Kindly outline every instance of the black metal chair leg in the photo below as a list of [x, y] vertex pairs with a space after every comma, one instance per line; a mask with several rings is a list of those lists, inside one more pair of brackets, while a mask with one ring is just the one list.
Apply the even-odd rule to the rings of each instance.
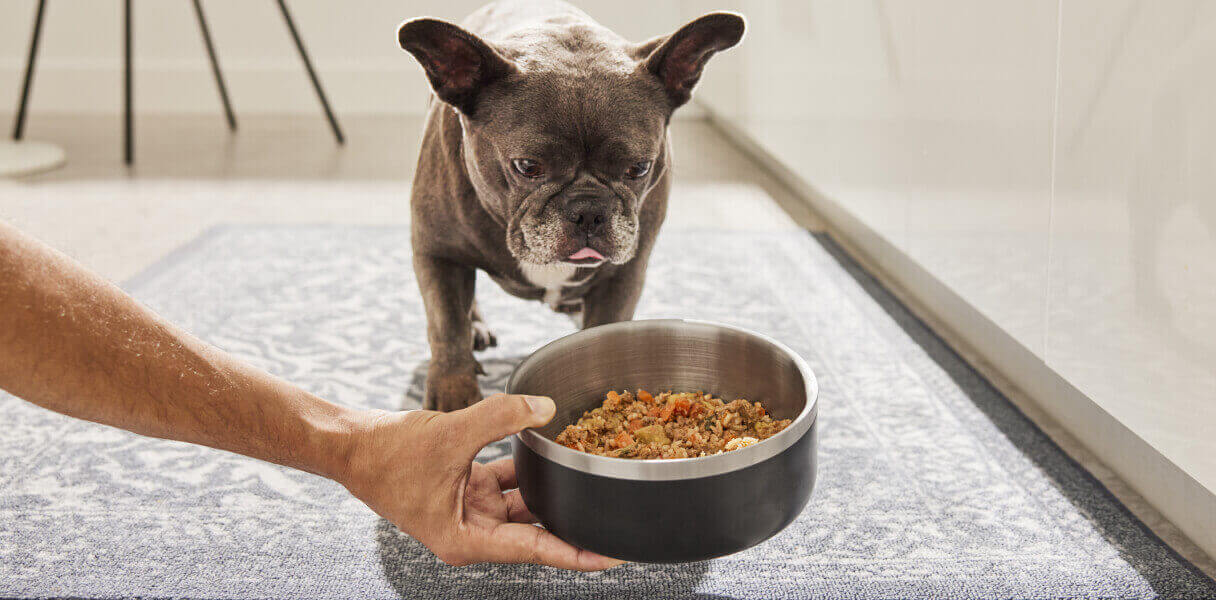
[[124, 162], [128, 165], [132, 165], [134, 156], [133, 124], [132, 71], [132, 11], [131, 0], [124, 0], [123, 6], [124, 14], [123, 24], [124, 28]]
[[200, 0], [193, 0], [194, 8], [211, 65], [225, 113], [226, 119], [230, 130], [235, 131], [237, 127], [234, 114], [223, 78], [208, 26], [202, 9]]
[[14, 140], [22, 140], [27, 107], [27, 103], [32, 81], [36, 58], [38, 50], [46, 0], [39, 0], [37, 8], [31, 40], [28, 53], [23, 85], [19, 103], [18, 111], [15, 118], [14, 127], [12, 136]]
[[318, 96], [335, 137], [339, 144], [344, 144], [344, 136], [333, 113], [313, 67], [284, 0], [278, 0], [278, 5], [316, 92]]

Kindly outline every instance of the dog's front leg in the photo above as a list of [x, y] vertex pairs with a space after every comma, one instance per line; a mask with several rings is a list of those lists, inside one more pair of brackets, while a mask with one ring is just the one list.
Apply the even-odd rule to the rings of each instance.
[[414, 265], [417, 281], [424, 301], [427, 318], [427, 334], [431, 352], [431, 357], [426, 384], [424, 408], [432, 410], [449, 411], [461, 409], [480, 400], [481, 396], [477, 380], [477, 364], [472, 353], [473, 348], [471, 311], [474, 298], [475, 272], [473, 268], [438, 257], [415, 254]]
[[584, 297], [582, 324], [583, 329], [599, 325], [630, 320], [632, 319], [644, 284], [646, 265], [646, 256], [635, 258], [624, 265], [609, 278], [595, 284]]

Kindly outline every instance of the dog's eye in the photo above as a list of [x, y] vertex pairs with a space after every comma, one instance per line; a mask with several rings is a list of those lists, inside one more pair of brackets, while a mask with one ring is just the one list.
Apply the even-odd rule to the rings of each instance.
[[631, 166], [626, 172], [626, 176], [631, 179], [638, 179], [649, 173], [652, 165], [652, 161], [641, 161]]
[[539, 162], [532, 159], [522, 158], [517, 158], [512, 160], [512, 167], [521, 175], [530, 178], [540, 178], [544, 173], [544, 168]]

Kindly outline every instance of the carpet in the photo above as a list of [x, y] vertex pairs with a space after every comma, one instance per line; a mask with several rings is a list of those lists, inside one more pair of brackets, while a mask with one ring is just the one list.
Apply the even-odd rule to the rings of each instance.
[[[766, 543], [723, 559], [683, 565], [628, 565], [598, 574], [578, 574], [531, 566], [446, 567], [419, 544], [378, 518], [331, 481], [213, 450], [146, 438], [41, 411], [10, 396], [0, 396], [0, 597], [261, 599], [438, 598], [1209, 598], [1216, 597], [1216, 584], [1171, 550], [830, 241], [804, 233], [730, 233], [707, 231], [664, 231], [654, 255], [638, 318], [687, 317], [728, 322], [775, 336], [803, 355], [820, 378], [821, 449], [818, 484], [808, 508], [793, 525]], [[426, 369], [425, 319], [411, 269], [407, 229], [346, 226], [242, 226], [214, 229], [129, 283], [128, 290], [160, 313], [213, 343], [337, 403], [387, 409], [418, 407]], [[499, 390], [512, 365], [540, 345], [573, 329], [568, 319], [509, 296], [479, 276], [478, 301], [501, 346], [483, 355], [485, 393]], [[505, 455], [510, 449], [501, 442], [484, 451], [483, 460]]]

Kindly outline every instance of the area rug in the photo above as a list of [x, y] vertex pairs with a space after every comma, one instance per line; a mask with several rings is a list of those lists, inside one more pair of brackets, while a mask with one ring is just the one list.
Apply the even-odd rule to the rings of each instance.
[[[820, 473], [813, 499], [796, 523], [765, 544], [726, 558], [686, 565], [629, 564], [603, 573], [579, 574], [532, 566], [448, 567], [327, 480], [217, 451], [147, 438], [50, 414], [8, 396], [0, 399], [0, 597], [256, 599], [317, 598], [909, 598], [1216, 598], [1216, 585], [1160, 541], [1103, 488], [827, 240], [804, 233], [669, 231], [660, 236], [638, 318], [686, 317], [734, 323], [776, 337], [803, 355], [821, 379]], [[407, 229], [331, 226], [245, 226], [215, 229], [127, 285], [136, 297], [204, 339], [337, 403], [386, 409], [418, 408], [426, 365], [424, 315], [410, 266]], [[477, 284], [482, 311], [501, 344], [483, 356], [485, 393], [499, 390], [512, 365], [540, 345], [573, 329], [569, 320], [538, 305], [509, 297], [483, 277]], [[502, 456], [510, 450], [503, 442], [488, 448], [482, 458]]]

